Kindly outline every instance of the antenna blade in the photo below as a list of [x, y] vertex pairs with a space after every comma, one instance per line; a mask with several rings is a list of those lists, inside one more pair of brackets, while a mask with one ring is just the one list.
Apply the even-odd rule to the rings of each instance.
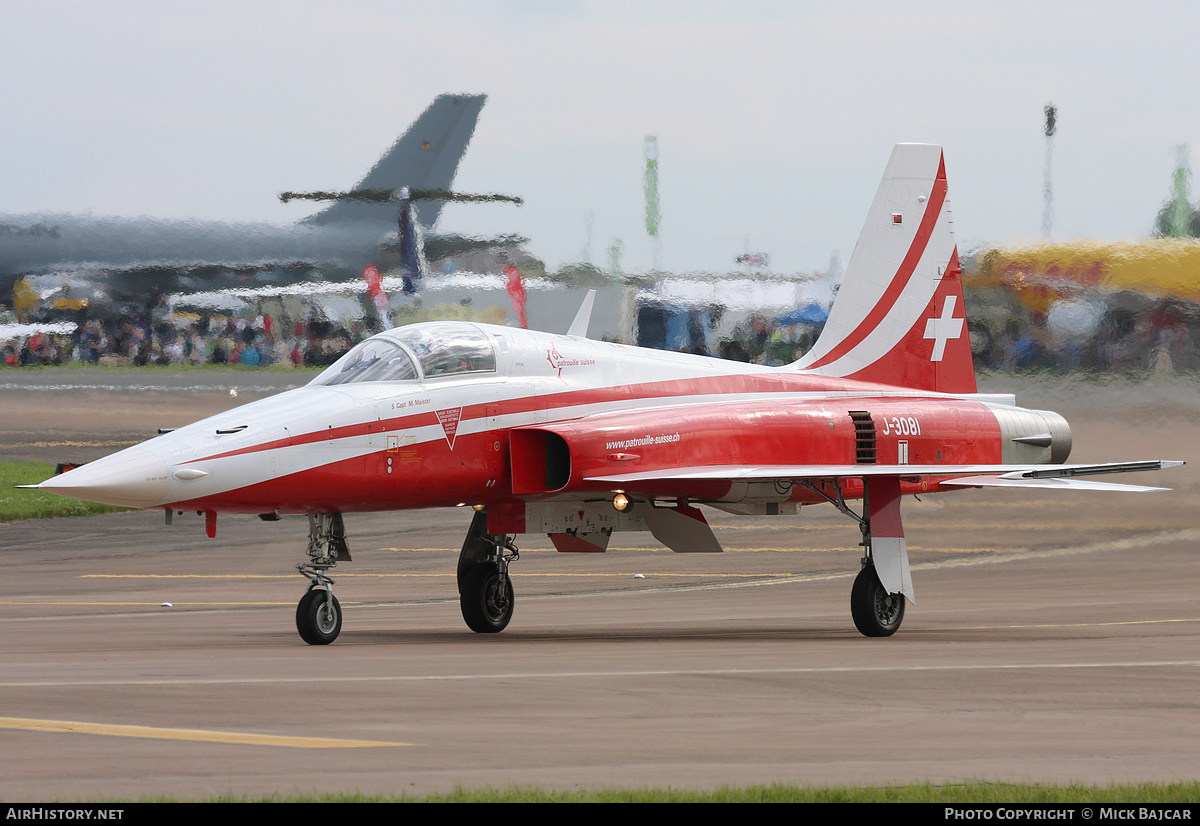
[[596, 294], [596, 289], [590, 289], [585, 297], [576, 315], [567, 332], [567, 336], [572, 336], [586, 338], [588, 328]]

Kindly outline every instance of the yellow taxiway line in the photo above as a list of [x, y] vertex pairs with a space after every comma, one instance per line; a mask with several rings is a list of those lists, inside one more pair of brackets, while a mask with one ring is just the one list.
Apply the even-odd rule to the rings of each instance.
[[351, 748], [412, 746], [416, 744], [389, 742], [272, 735], [185, 729], [164, 728], [132, 725], [117, 725], [70, 721], [0, 717], [0, 728], [42, 732], [84, 734], [123, 737], [221, 743], [292, 748]]

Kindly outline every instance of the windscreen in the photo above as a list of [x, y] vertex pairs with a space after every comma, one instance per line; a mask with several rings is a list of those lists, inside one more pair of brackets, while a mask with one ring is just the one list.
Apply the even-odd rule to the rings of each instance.
[[419, 374], [412, 358], [400, 345], [384, 337], [375, 337], [362, 342], [319, 375], [311, 385], [333, 385], [362, 382], [403, 381], [419, 379]]

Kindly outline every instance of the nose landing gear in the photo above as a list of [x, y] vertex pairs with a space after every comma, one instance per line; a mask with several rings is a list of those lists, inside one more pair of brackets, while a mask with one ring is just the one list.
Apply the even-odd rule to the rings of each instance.
[[339, 635], [342, 627], [342, 614], [339, 602], [333, 594], [334, 580], [327, 576], [327, 571], [335, 566], [338, 560], [351, 561], [341, 514], [308, 514], [310, 531], [308, 548], [309, 562], [297, 564], [297, 570], [311, 581], [297, 607], [296, 618], [297, 629], [302, 639], [310, 645], [326, 645], [333, 642]]
[[498, 633], [506, 627], [512, 616], [514, 605], [514, 590], [506, 569], [488, 564], [480, 564], [469, 570], [460, 595], [460, 605], [463, 617], [470, 629], [478, 633]]
[[461, 612], [469, 628], [478, 633], [498, 633], [507, 626], [513, 614], [514, 592], [508, 572], [509, 564], [520, 558], [511, 536], [486, 534], [487, 514], [481, 511], [475, 514], [459, 558], [458, 573]]

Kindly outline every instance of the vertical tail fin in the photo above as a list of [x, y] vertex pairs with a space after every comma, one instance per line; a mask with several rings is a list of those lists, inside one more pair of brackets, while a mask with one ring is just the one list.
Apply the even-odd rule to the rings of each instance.
[[[354, 190], [398, 190], [405, 185], [413, 190], [450, 189], [457, 169], [475, 129], [478, 117], [486, 99], [485, 95], [440, 95], [380, 159]], [[389, 204], [358, 201], [340, 201], [305, 219], [304, 223], [316, 225], [356, 222], [379, 224], [383, 228], [391, 227], [396, 217]], [[433, 226], [443, 204], [439, 201], [428, 201], [416, 207], [418, 219], [426, 226]]]
[[898, 143], [893, 152], [827, 322], [815, 347], [792, 366], [821, 374], [940, 392], [973, 393], [976, 389], [951, 212], [946, 198], [947, 183], [941, 146]]

